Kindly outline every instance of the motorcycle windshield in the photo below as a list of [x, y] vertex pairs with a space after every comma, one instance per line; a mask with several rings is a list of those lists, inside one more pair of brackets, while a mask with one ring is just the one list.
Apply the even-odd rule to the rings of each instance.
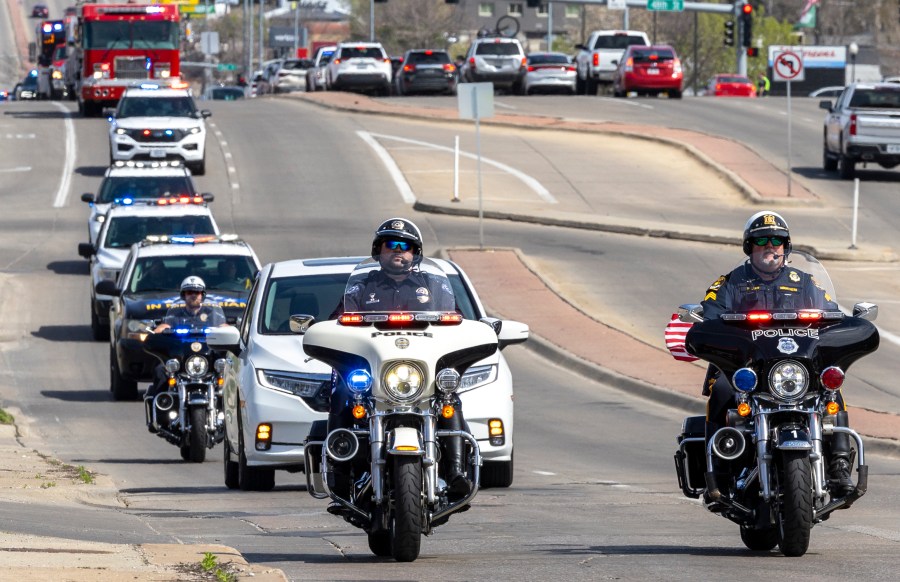
[[793, 251], [782, 273], [774, 282], [766, 284], [753, 277], [748, 261], [738, 265], [729, 278], [727, 292], [724, 287], [716, 289], [718, 307], [723, 304], [728, 308], [720, 312], [704, 303], [704, 321], [695, 324], [686, 335], [686, 347], [690, 353], [711, 363], [729, 375], [741, 367], [752, 366], [765, 370], [766, 363], [785, 358], [800, 360], [813, 370], [820, 370], [832, 365], [845, 369], [855, 360], [875, 350], [878, 345], [878, 334], [874, 325], [863, 319], [844, 315], [839, 309], [832, 282], [824, 266], [811, 255], [801, 251]]
[[183, 358], [195, 354], [206, 354], [209, 350], [206, 340], [206, 329], [184, 327], [174, 328], [159, 333], [149, 334], [144, 342], [143, 349], [149, 353], [164, 361], [169, 358]]
[[388, 313], [452, 312], [456, 310], [456, 302], [450, 281], [439, 265], [427, 258], [415, 258], [409, 260], [409, 253], [398, 252], [382, 255], [381, 260], [368, 259], [357, 266], [348, 279], [343, 298], [343, 313], [379, 312]]

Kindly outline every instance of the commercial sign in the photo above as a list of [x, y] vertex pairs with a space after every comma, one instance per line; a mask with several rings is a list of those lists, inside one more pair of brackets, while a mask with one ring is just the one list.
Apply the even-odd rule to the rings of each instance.
[[780, 53], [789, 52], [793, 52], [801, 57], [804, 67], [809, 68], [843, 68], [847, 62], [847, 48], [844, 46], [802, 46], [780, 45], [770, 45], [768, 48], [768, 62], [771, 67], [774, 63], [775, 56]]

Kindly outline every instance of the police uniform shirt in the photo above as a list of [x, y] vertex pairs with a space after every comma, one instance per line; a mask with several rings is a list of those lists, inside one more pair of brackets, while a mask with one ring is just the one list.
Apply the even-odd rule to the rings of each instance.
[[454, 297], [447, 281], [431, 277], [425, 273], [413, 271], [403, 280], [397, 282], [380, 270], [369, 272], [365, 280], [348, 289], [345, 295], [344, 310], [348, 312], [361, 311], [454, 311], [456, 307]]
[[188, 325], [192, 327], [217, 327], [227, 322], [222, 308], [218, 305], [210, 304], [203, 304], [196, 313], [191, 313], [185, 305], [174, 306], [169, 309], [165, 317], [163, 322], [173, 327], [180, 325]]
[[795, 268], [784, 267], [774, 280], [764, 281], [753, 270], [751, 265], [748, 261], [730, 273], [720, 277], [709, 287], [702, 303], [704, 310], [704, 318], [709, 319], [727, 312], [744, 312], [752, 310], [797, 309], [837, 309], [836, 303], [816, 282], [812, 276]]

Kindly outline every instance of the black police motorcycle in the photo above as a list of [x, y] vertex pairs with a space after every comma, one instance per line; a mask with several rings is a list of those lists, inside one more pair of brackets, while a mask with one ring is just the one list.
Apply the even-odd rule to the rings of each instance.
[[150, 335], [144, 340], [144, 350], [162, 361], [168, 377], [167, 389], [154, 397], [145, 399], [145, 409], [147, 424], [162, 438], [179, 447], [183, 460], [199, 463], [205, 460], [207, 450], [224, 439], [224, 419], [222, 389], [222, 376], [226, 362], [217, 352], [210, 349], [206, 341], [206, 329], [177, 327]]
[[[838, 310], [804, 310], [752, 311], [722, 314], [719, 319], [703, 320], [701, 305], [683, 305], [678, 309], [681, 321], [694, 323], [686, 338], [687, 351], [717, 367], [735, 390], [736, 408], [728, 410], [726, 424], [705, 439], [706, 417], [688, 417], [684, 421], [674, 459], [680, 488], [687, 498], [703, 497], [706, 509], [739, 524], [742, 542], [751, 550], [768, 551], [777, 545], [785, 556], [801, 556], [807, 552], [812, 526], [829, 518], [834, 510], [848, 508], [866, 492], [868, 471], [861, 437], [847, 426], [846, 413], [840, 410], [838, 394], [850, 364], [878, 349], [880, 335], [871, 321], [877, 316], [877, 305], [859, 302], [849, 316]], [[858, 476], [851, 493], [828, 481], [826, 475], [831, 448], [828, 437], [842, 433], [852, 438]], [[810, 274], [834, 298], [830, 279], [822, 266], [811, 255], [794, 250], [789, 264]]]

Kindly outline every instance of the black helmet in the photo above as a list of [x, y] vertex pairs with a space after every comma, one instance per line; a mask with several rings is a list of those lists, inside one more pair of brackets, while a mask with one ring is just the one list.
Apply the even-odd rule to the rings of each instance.
[[412, 222], [403, 218], [392, 218], [383, 222], [377, 229], [372, 243], [371, 256], [376, 259], [381, 252], [381, 246], [385, 240], [401, 240], [410, 242], [413, 248], [414, 264], [418, 264], [422, 258], [422, 237], [419, 228]]
[[748, 219], [743, 232], [743, 250], [746, 255], [751, 255], [752, 251], [752, 246], [751, 239], [759, 237], [774, 236], [780, 237], [784, 239], [785, 254], [790, 253], [792, 247], [791, 242], [789, 228], [785, 220], [777, 213], [770, 211], [762, 211], [755, 214]]
[[180, 295], [183, 300], [186, 291], [199, 291], [204, 299], [206, 296], [206, 285], [202, 278], [198, 276], [187, 276], [182, 282], [180, 288]]

